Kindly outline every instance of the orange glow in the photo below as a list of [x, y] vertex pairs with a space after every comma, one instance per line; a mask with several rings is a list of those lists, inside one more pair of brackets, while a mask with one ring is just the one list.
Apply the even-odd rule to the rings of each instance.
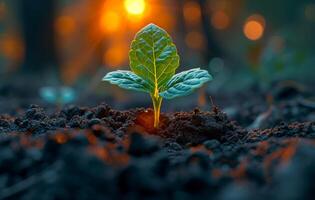
[[92, 133], [88, 133], [87, 136], [87, 138], [90, 144], [96, 144], [97, 143], [97, 139], [95, 135]]
[[206, 94], [205, 89], [203, 86], [199, 91], [198, 102], [198, 106], [201, 107], [205, 106], [207, 102], [206, 98]]
[[200, 22], [201, 18], [201, 10], [199, 4], [193, 1], [189, 1], [184, 4], [183, 12], [185, 21], [189, 24], [192, 25]]
[[185, 40], [186, 43], [189, 48], [195, 49], [199, 49], [203, 48], [204, 42], [205, 44], [205, 39], [203, 35], [199, 32], [195, 31], [191, 31], [193, 32], [190, 32], [186, 35]]
[[121, 153], [117, 153], [114, 149], [118, 148], [114, 145], [107, 144], [106, 146], [89, 146], [88, 148], [88, 152], [92, 154], [112, 165], [121, 166], [127, 165], [130, 159], [130, 157], [126, 154]]
[[67, 16], [61, 16], [59, 17], [58, 17], [55, 23], [55, 30], [57, 34], [63, 36], [67, 36], [71, 34], [75, 31], [76, 25], [74, 20], [73, 17]]
[[55, 141], [60, 144], [62, 144], [66, 143], [68, 139], [66, 135], [62, 133], [57, 133], [55, 136]]
[[119, 29], [120, 21], [120, 17], [118, 13], [113, 11], [105, 11], [102, 16], [100, 22], [100, 26], [102, 31], [107, 32], [114, 32], [118, 30]]
[[[138, 113], [135, 122], [136, 126], [129, 130], [131, 134], [132, 132], [145, 133], [143, 134], [147, 133], [154, 134], [156, 133], [156, 129], [154, 126], [154, 113], [153, 109], [149, 109], [145, 111]], [[165, 115], [161, 113], [160, 117], [160, 121], [159, 125], [160, 127], [164, 127], [166, 122], [168, 119]]]
[[246, 171], [247, 167], [246, 167], [248, 164], [246, 159], [245, 159], [243, 160], [242, 160], [238, 166], [230, 171], [230, 175], [236, 179], [240, 179], [246, 176]]
[[298, 142], [299, 142], [299, 139], [291, 139], [287, 142], [287, 146], [283, 148], [277, 150], [272, 153], [265, 158], [263, 163], [265, 172], [266, 171], [269, 171], [269, 169], [272, 165], [272, 163], [281, 161], [280, 162], [280, 164], [287, 164], [292, 158], [295, 155]]
[[213, 26], [217, 29], [221, 30], [225, 29], [229, 26], [230, 22], [230, 18], [229, 17], [225, 12], [221, 11], [218, 11], [214, 12], [211, 18], [211, 22]]
[[1, 53], [6, 57], [9, 59], [14, 60], [21, 60], [23, 56], [24, 52], [24, 50], [22, 42], [19, 38], [11, 36], [7, 36], [0, 40], [0, 53]]
[[145, 1], [143, 0], [125, 0], [124, 3], [125, 8], [128, 13], [132, 15], [140, 15], [144, 13], [146, 6]]
[[252, 153], [255, 155], [263, 155], [267, 153], [268, 149], [270, 146], [268, 142], [266, 141], [262, 141], [264, 142], [260, 142], [255, 150], [254, 149]]
[[123, 64], [126, 60], [126, 55], [128, 55], [128, 48], [126, 45], [122, 44], [119, 44], [112, 47], [111, 47], [105, 52], [104, 57], [104, 62], [107, 66], [112, 67], [117, 67]]
[[261, 38], [263, 34], [264, 30], [264, 28], [262, 24], [257, 21], [247, 21], [245, 25], [243, 30], [246, 37], [251, 40], [257, 40]]
[[137, 125], [140, 125], [145, 128], [145, 130], [149, 132], [153, 132], [155, 128], [154, 129], [153, 123], [154, 125], [154, 113], [152, 109], [148, 110], [144, 112], [142, 112], [137, 115], [136, 122]]
[[151, 21], [154, 23], [161, 27], [162, 27], [166, 30], [171, 32], [172, 28], [176, 25], [176, 18], [172, 15], [166, 12], [160, 11], [163, 12], [159, 15], [160, 16]]
[[256, 40], [260, 39], [263, 35], [265, 27], [265, 20], [263, 16], [256, 14], [254, 14], [247, 18], [247, 19], [243, 28], [243, 31], [246, 37], [251, 40]]

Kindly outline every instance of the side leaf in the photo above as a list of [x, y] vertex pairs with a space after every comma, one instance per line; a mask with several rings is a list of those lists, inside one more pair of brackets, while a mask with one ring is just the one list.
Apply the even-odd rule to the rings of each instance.
[[153, 24], [149, 24], [137, 33], [134, 40], [132, 41], [131, 48], [129, 53], [130, 67], [132, 71], [146, 81], [151, 85], [153, 89], [150, 94], [158, 95], [158, 93], [165, 90], [166, 83], [171, 79], [179, 65], [179, 58], [176, 47], [173, 43], [171, 38], [166, 31], [159, 27]]
[[134, 73], [130, 71], [126, 70], [118, 70], [116, 71], [110, 72], [105, 75], [102, 80], [105, 81], [107, 81], [120, 87], [125, 89], [138, 91], [151, 93], [150, 92], [152, 89], [148, 83], [140, 77]]
[[212, 80], [212, 76], [205, 70], [201, 70], [200, 68], [197, 68], [185, 71], [184, 71], [173, 76], [166, 85], [168, 89], [167, 90], [160, 93], [160, 97], [161, 96], [166, 99], [172, 99], [176, 97], [183, 96], [191, 94], [194, 90], [200, 87], [206, 82]]

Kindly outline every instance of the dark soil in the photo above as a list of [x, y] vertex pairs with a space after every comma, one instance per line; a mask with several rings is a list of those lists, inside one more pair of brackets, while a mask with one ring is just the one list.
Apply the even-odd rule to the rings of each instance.
[[[56, 106], [46, 105], [37, 95], [37, 89], [24, 87], [28, 84], [16, 85], [9, 84], [0, 86], [0, 199], [46, 200], [75, 199], [89, 200], [93, 199], [208, 199], [233, 200], [274, 199], [278, 200], [299, 199], [313, 199], [315, 188], [313, 181], [315, 177], [315, 113], [314, 92], [291, 83], [273, 87], [267, 95], [254, 89], [244, 94], [230, 97], [215, 95], [214, 100], [224, 111], [213, 105], [211, 109], [204, 107], [205, 112], [195, 108], [190, 112], [176, 112], [162, 113], [159, 130], [153, 128], [153, 110], [143, 108], [120, 111], [105, 104], [100, 104], [92, 97], [81, 98], [77, 105], [95, 104], [97, 107], [70, 106], [60, 109]], [[106, 99], [107, 103], [117, 108], [114, 101]], [[130, 100], [130, 107], [135, 107], [134, 101]], [[191, 100], [187, 98], [187, 106]], [[185, 110], [191, 110], [189, 105]]]
[[[277, 115], [277, 120], [272, 121], [272, 114], [267, 115], [266, 120], [251, 120], [245, 125], [261, 127], [262, 122], [273, 128], [265, 129], [243, 128], [233, 121], [216, 107], [207, 113], [196, 109], [191, 112], [182, 112], [161, 114], [161, 127], [157, 130], [152, 127], [153, 121], [152, 110], [136, 109], [125, 111], [112, 110], [108, 105], [102, 104], [93, 108], [73, 106], [49, 114], [41, 107], [33, 105], [16, 116], [0, 115], [0, 199], [27, 199], [32, 200], [75, 199], [202, 199], [242, 200], [247, 199], [310, 199], [314, 196], [315, 162], [315, 121], [305, 119], [313, 115], [315, 111], [310, 108], [300, 109], [295, 114], [304, 116], [298, 123], [294, 117]], [[273, 109], [288, 113], [293, 105], [289, 103], [298, 101], [290, 99], [277, 104]], [[277, 122], [281, 119], [288, 122], [296, 121], [291, 123]], [[281, 106], [290, 105], [284, 110]], [[293, 106], [302, 106], [298, 103]]]

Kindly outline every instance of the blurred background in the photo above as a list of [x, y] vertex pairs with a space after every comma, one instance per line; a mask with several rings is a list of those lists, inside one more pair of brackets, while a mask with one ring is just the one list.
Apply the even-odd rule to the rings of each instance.
[[176, 44], [181, 58], [180, 71], [195, 67], [207, 69], [215, 77], [213, 81], [190, 96], [166, 102], [162, 110], [188, 110], [196, 106], [208, 108], [213, 96], [214, 103], [223, 106], [236, 102], [241, 102], [261, 95], [265, 99], [266, 94], [278, 87], [279, 83], [285, 83], [290, 87], [314, 91], [315, 49], [315, 2], [311, 0], [282, 0], [272, 1], [250, 0], [55, 0], [0, 0], [0, 100], [1, 112], [10, 112], [14, 109], [26, 107], [30, 104], [38, 104], [46, 106], [71, 104], [86, 105], [95, 105], [103, 101], [116, 108], [123, 109], [135, 107], [151, 107], [149, 95], [125, 91], [100, 80], [107, 72], [118, 69], [128, 69], [128, 54], [130, 43], [137, 31], [149, 23], [154, 23], [168, 31]]

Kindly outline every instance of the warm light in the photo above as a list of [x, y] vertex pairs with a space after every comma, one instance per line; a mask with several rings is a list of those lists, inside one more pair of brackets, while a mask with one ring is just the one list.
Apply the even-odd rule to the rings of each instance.
[[67, 16], [61, 16], [59, 17], [58, 17], [55, 23], [55, 29], [56, 33], [62, 36], [66, 36], [69, 35], [75, 31], [76, 25], [74, 20], [73, 17]]
[[145, 1], [143, 0], [125, 0], [124, 4], [125, 6], [125, 8], [129, 14], [136, 15], [140, 15], [144, 13], [145, 8], [146, 4], [145, 6]]
[[184, 4], [183, 11], [185, 21], [189, 24], [195, 24], [199, 22], [200, 22], [201, 16], [201, 10], [199, 4], [193, 1], [188, 1], [188, 2]]
[[62, 133], [57, 133], [55, 136], [55, 140], [58, 144], [62, 144], [66, 143], [68, 139], [66, 135]]
[[8, 37], [5, 37], [1, 38], [0, 43], [0, 53], [2, 54], [9, 59], [14, 60], [18, 60], [22, 59], [24, 51], [23, 45], [21, 40], [19, 38], [7, 36]]
[[257, 40], [261, 38], [264, 32], [264, 26], [259, 22], [254, 20], [250, 20], [249, 22], [248, 20], [244, 26], [243, 31], [246, 37], [251, 40]]
[[213, 26], [217, 29], [221, 30], [225, 29], [229, 26], [230, 20], [229, 16], [224, 12], [222, 11], [218, 11], [214, 12], [214, 13], [211, 18], [211, 22]]
[[259, 22], [255, 21], [249, 21], [245, 24], [244, 29], [244, 33], [247, 38], [251, 40], [257, 40], [261, 38], [263, 34], [264, 29], [263, 28], [263, 27]]
[[207, 97], [206, 97], [207, 95], [205, 91], [205, 89], [203, 86], [199, 91], [198, 102], [198, 106], [200, 107], [204, 107], [207, 103]]
[[119, 29], [120, 21], [120, 17], [118, 13], [113, 11], [105, 11], [102, 16], [100, 22], [100, 26], [102, 31], [107, 32], [113, 32]]
[[151, 21], [161, 27], [163, 27], [165, 30], [170, 31], [172, 30], [175, 25], [176, 27], [176, 18], [174, 16], [167, 12], [163, 12], [162, 10], [161, 14], [158, 15], [160, 16]]
[[247, 18], [247, 19], [243, 28], [243, 31], [246, 37], [251, 40], [256, 40], [260, 39], [263, 35], [266, 23], [264, 17], [258, 14], [254, 14]]
[[186, 43], [189, 48], [197, 49], [201, 49], [203, 46], [205, 42], [205, 38], [204, 37], [201, 33], [196, 31], [191, 31], [193, 32], [190, 32], [186, 35], [185, 40]]
[[104, 63], [109, 67], [118, 67], [123, 64], [126, 60], [127, 59], [126, 56], [128, 53], [128, 46], [127, 46], [123, 44], [119, 44], [112, 47], [111, 47], [105, 52], [104, 57]]

